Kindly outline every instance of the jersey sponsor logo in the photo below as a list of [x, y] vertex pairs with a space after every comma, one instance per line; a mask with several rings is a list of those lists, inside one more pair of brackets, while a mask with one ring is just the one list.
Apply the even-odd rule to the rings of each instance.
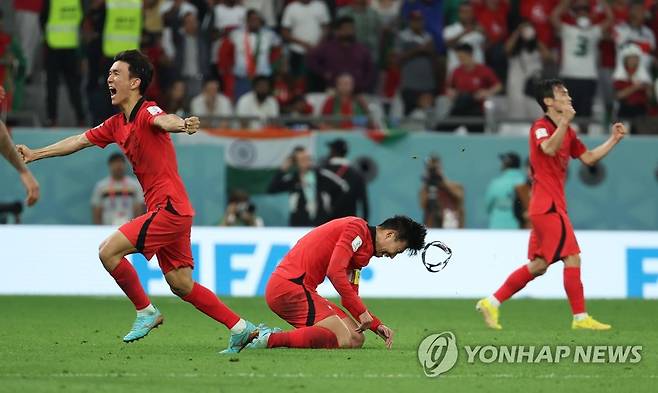
[[360, 236], [356, 236], [352, 242], [352, 246], [353, 252], [356, 252], [360, 247], [363, 243], [362, 238], [361, 240]]
[[548, 137], [548, 132], [546, 128], [540, 128], [536, 130], [535, 129], [535, 133], [536, 139], [545, 138], [543, 137]]
[[163, 113], [163, 110], [157, 106], [149, 106], [151, 107], [147, 107], [147, 111], [153, 116]]
[[350, 272], [350, 275], [349, 279], [350, 283], [354, 284], [355, 285], [359, 285], [361, 270], [359, 269], [355, 269]]

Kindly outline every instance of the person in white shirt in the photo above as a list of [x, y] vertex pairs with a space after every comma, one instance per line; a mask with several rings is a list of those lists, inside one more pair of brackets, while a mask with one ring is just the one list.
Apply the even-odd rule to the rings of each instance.
[[484, 62], [483, 46], [485, 42], [485, 37], [480, 27], [475, 18], [472, 5], [468, 3], [463, 3], [459, 6], [458, 21], [446, 27], [443, 32], [443, 37], [448, 48], [447, 65], [447, 76], [451, 74], [453, 70], [459, 66], [455, 48], [462, 44], [469, 44], [473, 49], [473, 58], [476, 64], [480, 64]]
[[214, 10], [215, 16], [215, 25], [222, 35], [236, 28], [243, 27], [247, 9], [237, 0], [227, 0], [222, 3], [216, 5]]
[[326, 34], [330, 16], [327, 7], [323, 1], [315, 0], [300, 0], [288, 4], [284, 10], [281, 24], [283, 29], [281, 31], [283, 39], [290, 44], [289, 63], [290, 74], [298, 78], [306, 76], [305, 56], [308, 51], [316, 46]]
[[265, 25], [272, 28], [276, 26], [277, 22], [278, 13], [282, 6], [283, 0], [243, 0], [243, 6], [248, 10], [252, 9], [257, 11], [262, 16]]
[[269, 119], [279, 116], [279, 106], [277, 101], [272, 95], [272, 88], [271, 83], [268, 77], [258, 76], [253, 80], [253, 91], [245, 94], [238, 100], [236, 114], [239, 116], [246, 116], [258, 117], [260, 120], [241, 120], [241, 127], [254, 130], [255, 129], [261, 129], [267, 124]]
[[[596, 91], [598, 76], [598, 46], [603, 34], [612, 22], [612, 14], [610, 9], [604, 1], [602, 5], [606, 18], [600, 23], [596, 24], [592, 23], [590, 4], [588, 0], [577, 0], [572, 2], [568, 0], [564, 0], [556, 7], [551, 15], [551, 21], [562, 41], [560, 76], [563, 80], [572, 98], [572, 104], [578, 117], [590, 117], [592, 113], [592, 104]], [[563, 15], [571, 4], [570, 15], [563, 19]]]
[[201, 127], [211, 127], [228, 128], [231, 123], [227, 120], [221, 120], [208, 118], [214, 116], [230, 116], [234, 113], [231, 101], [224, 95], [220, 93], [220, 85], [218, 80], [214, 79], [207, 79], [204, 83], [202, 92], [191, 100], [190, 109], [192, 113], [200, 118], [201, 123]]
[[230, 35], [231, 42], [234, 49], [234, 62], [233, 73], [235, 77], [235, 81], [234, 96], [236, 100], [252, 89], [252, 79], [257, 75], [272, 76], [272, 66], [270, 60], [270, 56], [273, 49], [281, 44], [279, 38], [273, 31], [268, 28], [263, 27], [263, 20], [257, 11], [253, 10], [248, 10], [246, 17], [246, 27], [233, 30]]
[[133, 177], [126, 176], [126, 161], [124, 156], [120, 153], [113, 153], [108, 160], [110, 175], [97, 183], [94, 189], [91, 200], [92, 210], [92, 220], [94, 225], [121, 225], [142, 214], [145, 210], [143, 193], [139, 182]]
[[623, 52], [628, 46], [636, 46], [642, 49], [642, 55], [641, 62], [646, 71], [649, 72], [654, 59], [652, 55], [655, 51], [656, 47], [656, 42], [654, 34], [650, 28], [645, 25], [646, 11], [645, 6], [643, 2], [632, 2], [629, 8], [629, 15], [628, 22], [617, 26], [615, 26], [613, 35], [615, 40], [617, 57], [617, 68], [622, 66], [623, 59], [619, 54]]

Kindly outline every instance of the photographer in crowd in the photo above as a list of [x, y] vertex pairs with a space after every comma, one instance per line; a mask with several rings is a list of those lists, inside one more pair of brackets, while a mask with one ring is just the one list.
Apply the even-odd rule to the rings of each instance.
[[251, 202], [250, 197], [247, 193], [241, 190], [236, 190], [231, 193], [223, 218], [220, 223], [221, 226], [238, 226], [261, 227], [265, 226], [262, 218], [256, 214], [256, 206]]
[[441, 163], [440, 157], [436, 155], [432, 155], [427, 159], [426, 164], [425, 173], [422, 178], [423, 184], [420, 193], [420, 205], [423, 210], [423, 223], [430, 228], [445, 228], [450, 229], [463, 228], [465, 220], [464, 216], [464, 190], [462, 185], [456, 182], [448, 180], [444, 175]]

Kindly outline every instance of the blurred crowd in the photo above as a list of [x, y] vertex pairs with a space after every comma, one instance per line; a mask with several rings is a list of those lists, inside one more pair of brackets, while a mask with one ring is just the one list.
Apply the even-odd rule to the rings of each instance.
[[504, 119], [528, 120], [541, 114], [533, 99], [533, 84], [538, 78], [558, 76], [565, 79], [582, 125], [596, 115], [607, 122], [614, 118], [633, 119], [633, 132], [647, 132], [646, 120], [658, 114], [656, 102], [656, 35], [658, 31], [658, 1], [649, 0], [187, 0], [12, 0], [15, 24], [11, 31], [0, 25], [0, 80], [11, 94], [7, 106], [16, 111], [32, 109], [24, 99], [25, 86], [46, 78], [40, 99], [46, 102], [45, 125], [58, 126], [58, 90], [61, 83], [67, 88], [69, 106], [80, 126], [98, 123], [112, 113], [105, 80], [113, 55], [122, 49], [141, 48], [155, 65], [156, 75], [146, 96], [159, 102], [169, 112], [202, 116], [206, 127], [261, 128], [271, 126], [324, 129], [380, 127], [384, 122], [413, 128], [451, 130], [462, 126], [473, 132], [483, 131], [482, 119], [492, 110]]

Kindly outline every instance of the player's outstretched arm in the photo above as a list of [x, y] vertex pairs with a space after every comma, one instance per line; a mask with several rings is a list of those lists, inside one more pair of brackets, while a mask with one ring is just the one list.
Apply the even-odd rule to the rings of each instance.
[[191, 135], [195, 133], [199, 130], [200, 124], [199, 118], [194, 116], [190, 117], [184, 119], [174, 114], [159, 115], [153, 119], [153, 124], [167, 132], [176, 133], [184, 132]]
[[2, 154], [18, 172], [27, 194], [26, 203], [29, 207], [33, 205], [38, 201], [40, 194], [40, 190], [38, 182], [26, 166], [21, 157], [16, 150], [12, 142], [7, 129], [3, 122], [0, 121], [0, 154]]
[[611, 135], [605, 142], [593, 149], [585, 152], [579, 158], [585, 165], [591, 166], [595, 164], [606, 156], [625, 136], [627, 132], [626, 128], [623, 123], [616, 123], [612, 126]]
[[72, 136], [64, 139], [51, 145], [41, 148], [32, 150], [25, 145], [17, 145], [16, 148], [19, 154], [22, 156], [23, 162], [28, 163], [42, 159], [52, 157], [68, 155], [93, 145], [83, 132], [83, 134]]

